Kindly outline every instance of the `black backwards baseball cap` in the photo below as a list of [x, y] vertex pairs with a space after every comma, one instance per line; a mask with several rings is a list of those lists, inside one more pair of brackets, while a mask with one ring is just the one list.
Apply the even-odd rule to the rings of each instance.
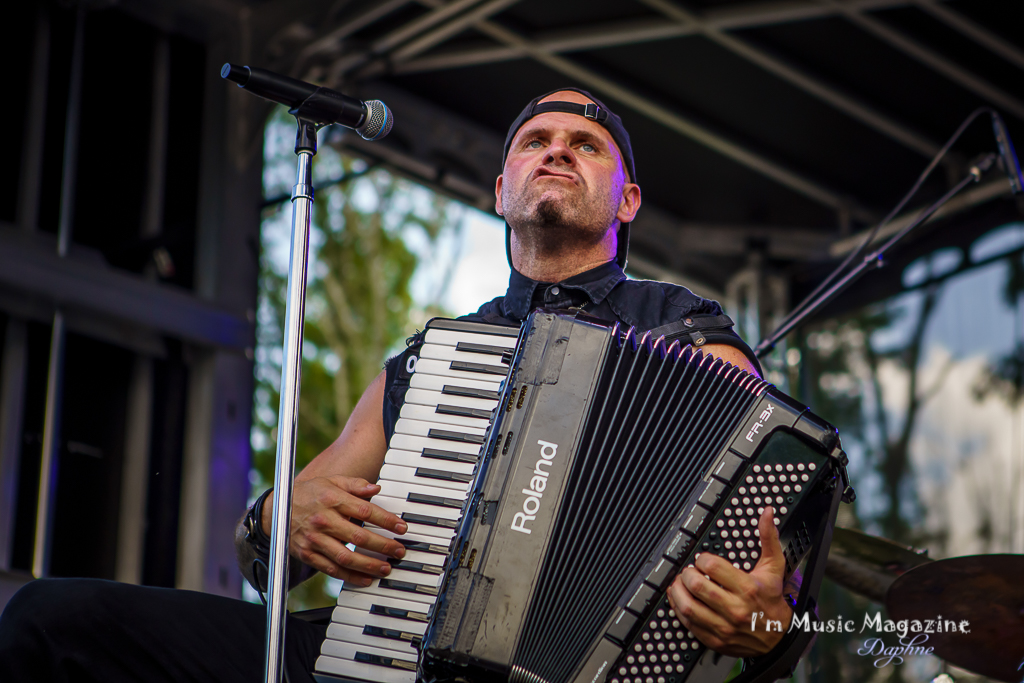
[[[618, 147], [630, 182], [637, 183], [636, 179], [633, 155], [629, 136], [622, 123], [621, 118], [610, 110], [599, 100], [588, 92], [577, 87], [562, 87], [534, 98], [522, 111], [510, 128], [505, 141], [502, 162], [503, 168], [513, 139], [518, 131], [527, 121], [540, 114], [552, 112], [569, 113], [579, 115], [597, 122], [607, 130]], [[629, 237], [629, 222], [622, 222], [618, 232], [616, 262], [624, 269], [626, 265]], [[583, 104], [561, 101], [539, 102], [543, 99], [555, 93], [565, 91], [576, 92], [591, 100], [593, 104]], [[511, 229], [506, 222], [506, 250], [508, 262], [512, 267], [511, 242]]]

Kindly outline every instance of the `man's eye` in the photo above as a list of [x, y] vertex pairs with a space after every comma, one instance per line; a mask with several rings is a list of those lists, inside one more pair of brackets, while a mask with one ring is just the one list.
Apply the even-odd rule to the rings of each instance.
[[527, 147], [533, 149], [538, 149], [542, 146], [539, 140], [533, 140], [527, 143]]
[[585, 143], [580, 146], [581, 150], [588, 153], [596, 152], [596, 148], [592, 144], [588, 143]]

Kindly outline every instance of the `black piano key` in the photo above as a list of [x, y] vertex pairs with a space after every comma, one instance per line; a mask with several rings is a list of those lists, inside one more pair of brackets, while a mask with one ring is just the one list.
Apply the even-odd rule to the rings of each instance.
[[402, 592], [415, 593], [434, 596], [438, 595], [438, 588], [426, 586], [410, 582], [402, 581], [391, 579], [380, 579], [379, 586], [383, 588]]
[[424, 613], [392, 607], [373, 604], [368, 612], [372, 614], [413, 621], [424, 623], [428, 622], [430, 617], [429, 613]]
[[456, 350], [466, 352], [500, 356], [508, 349], [505, 347], [481, 344], [469, 342], [458, 342], [456, 346]]
[[360, 652], [356, 652], [353, 660], [357, 662], [373, 664], [381, 666], [410, 671], [415, 671], [417, 663], [396, 658], [388, 657]]
[[389, 563], [393, 569], [403, 570], [423, 573], [435, 575], [440, 575], [443, 571], [442, 567], [423, 563], [409, 561], [405, 560], [389, 559]]
[[408, 540], [408, 539], [395, 538], [395, 540], [402, 544], [407, 550], [426, 552], [443, 555], [448, 555], [450, 552], [450, 545], [445, 545]]
[[455, 529], [458, 525], [458, 520], [445, 519], [413, 513], [406, 512], [402, 514], [402, 519], [411, 523], [417, 523], [442, 528]]
[[464, 361], [451, 361], [450, 366], [451, 370], [483, 374], [488, 374], [502, 376], [507, 376], [509, 371], [508, 367], [484, 364]]
[[416, 469], [416, 476], [431, 479], [467, 483], [473, 481], [473, 475], [469, 474], [450, 472], [443, 470], [432, 469], [420, 467]]
[[404, 641], [416, 644], [420, 642], [421, 636], [417, 634], [402, 631], [395, 629], [366, 625], [363, 629], [363, 634], [366, 635], [393, 640]]
[[483, 419], [490, 419], [493, 411], [489, 410], [457, 406], [438, 404], [435, 411], [438, 414], [459, 416]]
[[464, 504], [464, 500], [460, 499], [446, 498], [439, 496], [435, 496], [413, 492], [410, 492], [407, 496], [407, 501], [417, 503], [457, 509], [461, 509]]
[[430, 448], [425, 448], [422, 452], [423, 457], [451, 461], [469, 463], [476, 463], [479, 455], [453, 452]]
[[457, 442], [476, 444], [483, 444], [485, 440], [484, 435], [479, 435], [436, 429], [428, 429], [428, 438], [432, 438]]
[[501, 392], [482, 389], [457, 386], [455, 385], [443, 385], [442, 394], [491, 400], [499, 400]]

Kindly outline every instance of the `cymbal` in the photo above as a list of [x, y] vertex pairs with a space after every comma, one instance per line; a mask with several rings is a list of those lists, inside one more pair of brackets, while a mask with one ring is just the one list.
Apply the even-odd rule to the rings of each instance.
[[890, 617], [897, 621], [904, 619], [943, 619], [957, 622], [969, 620], [969, 633], [954, 632], [930, 634], [926, 645], [934, 648], [935, 655], [957, 666], [993, 679], [1014, 683], [1024, 678], [1024, 583], [1024, 555], [981, 555], [945, 559], [915, 568], [897, 579], [889, 589], [886, 604]]
[[825, 571], [825, 575], [835, 582], [851, 591], [881, 604], [885, 602], [885, 596], [890, 586], [897, 578], [911, 569], [931, 561], [925, 554], [912, 548], [881, 537], [872, 536], [856, 530], [837, 527], [834, 532]]

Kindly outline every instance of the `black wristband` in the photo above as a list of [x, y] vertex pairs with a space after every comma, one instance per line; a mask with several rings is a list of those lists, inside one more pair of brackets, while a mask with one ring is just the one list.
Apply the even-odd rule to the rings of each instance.
[[272, 487], [261, 494], [250, 508], [245, 518], [246, 534], [245, 539], [255, 551], [257, 555], [265, 560], [269, 558], [271, 542], [270, 537], [262, 530], [262, 510], [266, 499], [273, 491]]

